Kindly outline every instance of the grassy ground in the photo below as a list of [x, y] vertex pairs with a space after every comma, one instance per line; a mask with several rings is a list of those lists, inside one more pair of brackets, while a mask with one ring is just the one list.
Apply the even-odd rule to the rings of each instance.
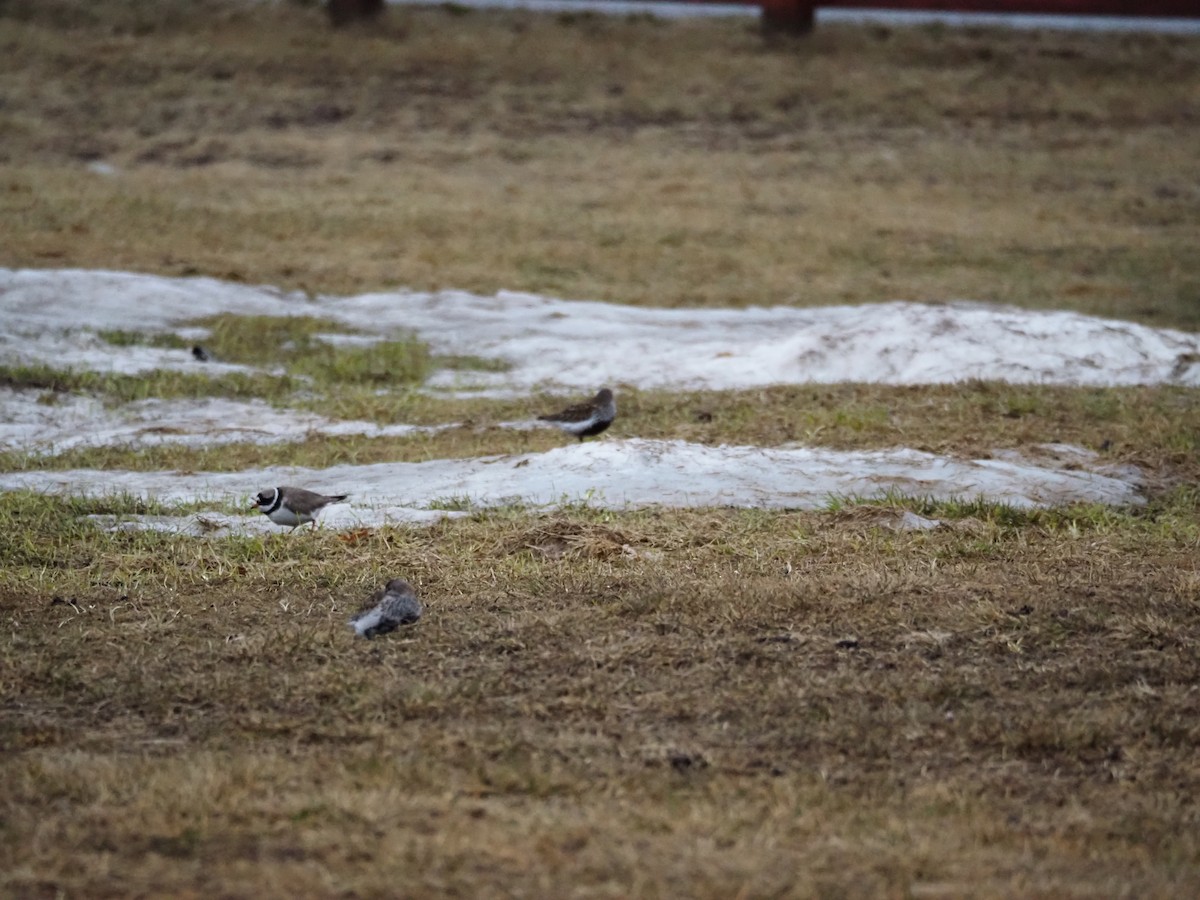
[[[696, 896], [1186, 896], [1198, 885], [1197, 744], [1197, 495], [1184, 492], [1140, 515], [1089, 508], [1028, 515], [1002, 509], [922, 509], [948, 518], [948, 528], [927, 534], [899, 534], [879, 525], [876, 507], [821, 514], [718, 511], [483, 515], [422, 530], [202, 542], [150, 535], [103, 536], [77, 523], [74, 506], [17, 494], [2, 499], [6, 636], [0, 647], [4, 692], [3, 871], [11, 895], [222, 894]], [[415, 580], [430, 612], [407, 638], [355, 643], [342, 619], [376, 583], [396, 571]]]
[[[896, 532], [890, 506], [833, 505], [826, 512], [495, 510], [425, 528], [205, 540], [98, 532], [81, 514], [171, 511], [124, 498], [87, 501], [0, 495], [0, 894], [9, 896], [1174, 897], [1200, 894], [1200, 674], [1194, 648], [1200, 633], [1200, 391], [1172, 387], [1107, 390], [969, 384], [940, 387], [795, 386], [744, 392], [623, 392], [613, 434], [764, 445], [909, 446], [964, 456], [1066, 440], [1148, 471], [1148, 504], [1137, 509], [1073, 508], [1029, 513], [985, 504], [894, 503], [946, 522], [934, 532]], [[332, 33], [315, 7], [108, 0], [89, 3], [0, 1], [0, 265], [105, 267], [225, 277], [332, 293], [406, 286], [531, 290], [638, 304], [804, 304], [968, 297], [1199, 328], [1200, 40], [1168, 37], [824, 28], [806, 40], [764, 40], [751, 25], [393, 10], [379, 28]], [[492, 428], [567, 399], [447, 400], [406, 389], [433, 366], [474, 367], [479, 360], [432, 360], [419, 343], [397, 339], [382, 366], [403, 382], [380, 395], [377, 360], [346, 350], [313, 359], [307, 339], [329, 324], [296, 320], [274, 341], [308, 349], [271, 357], [287, 374], [209, 381], [170, 373], [135, 379], [5, 367], [0, 384], [94, 394], [116, 404], [147, 396], [234, 395], [306, 403], [331, 416], [463, 426], [407, 440], [319, 439], [269, 448], [80, 450], [47, 460], [2, 454], [0, 467], [222, 468], [533, 452], [563, 442], [560, 434]], [[410, 634], [356, 641], [343, 619], [378, 583], [399, 574], [416, 583], [429, 612]], [[217, 320], [212, 345], [226, 359], [253, 357], [273, 323]]]
[[[1184, 37], [910, 29], [822, 29], [805, 40], [765, 41], [750, 22], [656, 24], [645, 19], [391, 10], [380, 27], [331, 32], [317, 9], [186, 2], [80, 4], [7, 0], [0, 26], [0, 160], [5, 164], [0, 216], [10, 224], [0, 264], [83, 265], [177, 274], [198, 273], [321, 291], [348, 292], [387, 286], [524, 289], [572, 297], [667, 305], [821, 304], [889, 299], [975, 299], [1077, 309], [1193, 328], [1200, 324], [1199, 196], [1200, 42]], [[87, 170], [97, 160], [117, 168], [112, 178]]]

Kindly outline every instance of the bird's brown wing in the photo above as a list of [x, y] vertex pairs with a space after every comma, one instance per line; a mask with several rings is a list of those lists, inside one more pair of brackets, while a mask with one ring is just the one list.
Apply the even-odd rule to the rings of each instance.
[[311, 513], [324, 506], [345, 500], [348, 495], [334, 495], [328, 496], [304, 489], [298, 488], [288, 488], [286, 499], [292, 508], [298, 512]]
[[584, 421], [592, 417], [596, 410], [591, 402], [572, 405], [558, 413], [539, 416], [539, 420], [545, 421], [570, 423]]

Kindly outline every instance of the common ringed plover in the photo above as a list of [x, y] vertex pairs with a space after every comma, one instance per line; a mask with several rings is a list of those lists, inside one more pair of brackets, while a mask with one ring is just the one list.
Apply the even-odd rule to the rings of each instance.
[[274, 523], [295, 528], [310, 522], [316, 527], [316, 517], [325, 506], [346, 500], [348, 495], [323, 495], [307, 490], [294, 487], [282, 486], [259, 491], [251, 507], [259, 509]]
[[547, 422], [575, 436], [581, 441], [585, 438], [600, 434], [610, 426], [616, 415], [616, 405], [613, 393], [609, 388], [603, 388], [589, 401], [570, 406], [558, 413], [540, 416], [539, 420]]
[[402, 579], [392, 579], [382, 588], [376, 591], [362, 608], [348, 621], [358, 635], [368, 639], [394, 631], [399, 627], [417, 622], [424, 610], [410, 584]]

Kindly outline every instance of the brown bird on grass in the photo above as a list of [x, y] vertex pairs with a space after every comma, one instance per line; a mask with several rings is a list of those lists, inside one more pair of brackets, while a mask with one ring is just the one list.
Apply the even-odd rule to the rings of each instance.
[[613, 422], [617, 411], [613, 392], [607, 388], [603, 388], [589, 401], [570, 406], [558, 413], [539, 416], [539, 420], [549, 423], [576, 437], [581, 441], [587, 437], [598, 435], [607, 429]]

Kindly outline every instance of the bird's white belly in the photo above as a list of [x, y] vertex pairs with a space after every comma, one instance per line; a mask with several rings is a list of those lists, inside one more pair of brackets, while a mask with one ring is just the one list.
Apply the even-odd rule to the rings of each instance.
[[356, 618], [352, 618], [350, 621], [358, 635], [365, 636], [367, 631], [376, 627], [380, 624], [383, 618], [382, 612], [378, 606], [364, 613]]
[[564, 423], [558, 423], [560, 428], [574, 435], [578, 435], [596, 425], [600, 420], [599, 415], [594, 415], [583, 421]]
[[276, 524], [287, 526], [295, 527], [307, 522], [312, 521], [311, 517], [306, 517], [299, 516], [290, 509], [285, 506], [281, 506], [280, 508], [268, 514], [269, 519]]

